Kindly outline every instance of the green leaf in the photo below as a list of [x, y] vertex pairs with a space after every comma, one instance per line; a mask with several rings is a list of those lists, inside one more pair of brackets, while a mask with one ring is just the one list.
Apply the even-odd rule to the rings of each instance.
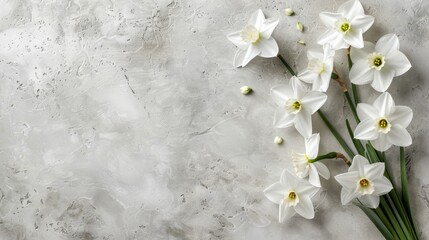
[[402, 199], [408, 216], [411, 218], [412, 214], [411, 215], [411, 210], [409, 196], [408, 186], [407, 173], [405, 156], [403, 147], [400, 147], [400, 156], [401, 176], [402, 195]]
[[392, 234], [388, 229], [380, 218], [376, 213], [375, 211], [368, 208], [361, 204], [357, 203], [354, 204], [359, 207], [368, 217], [374, 224], [384, 237], [388, 240], [395, 240], [395, 239]]

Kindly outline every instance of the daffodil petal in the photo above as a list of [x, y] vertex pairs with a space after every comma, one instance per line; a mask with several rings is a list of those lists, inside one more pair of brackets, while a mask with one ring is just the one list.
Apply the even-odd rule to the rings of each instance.
[[305, 147], [307, 156], [311, 159], [315, 159], [317, 157], [319, 149], [320, 138], [320, 134], [318, 133], [316, 134], [312, 134], [305, 142]]
[[311, 115], [308, 113], [304, 111], [302, 111], [297, 114], [294, 120], [294, 123], [295, 127], [300, 134], [305, 138], [310, 136], [312, 132], [312, 128]]
[[341, 201], [343, 205], [345, 205], [349, 203], [354, 199], [357, 197], [357, 193], [353, 190], [348, 189], [343, 187], [341, 190]]
[[314, 165], [315, 164], [310, 164], [309, 167], [310, 167], [309, 172], [309, 180], [308, 178], [309, 183], [317, 187], [321, 187], [321, 185], [319, 175], [317, 169]]
[[395, 76], [399, 76], [403, 74], [408, 71], [411, 67], [411, 64], [408, 59], [402, 52], [398, 51], [393, 51], [386, 56], [386, 65], [391, 68], [394, 69], [395, 73]]
[[399, 41], [398, 37], [394, 34], [387, 34], [382, 37], [377, 41], [375, 49], [378, 53], [380, 53], [385, 56], [389, 55], [391, 52], [399, 50]]
[[355, 29], [351, 28], [344, 36], [344, 40], [345, 42], [353, 47], [358, 48], [363, 48], [364, 46], [363, 38], [362, 33], [363, 33], [362, 29]]
[[321, 35], [319, 37], [317, 42], [319, 45], [330, 44], [333, 50], [336, 50], [349, 47], [349, 46], [350, 45], [345, 42], [342, 34], [334, 30], [330, 29], [329, 29]]
[[351, 23], [351, 25], [355, 28], [362, 29], [362, 32], [365, 32], [373, 25], [374, 21], [374, 17], [369, 15], [361, 15], [363, 16], [358, 16], [353, 19]]
[[365, 103], [359, 103], [356, 108], [358, 116], [361, 120], [372, 119], [376, 118], [379, 114], [379, 112], [376, 108], [369, 104]]
[[282, 84], [284, 85], [279, 85], [271, 88], [270, 93], [271, 96], [275, 103], [280, 107], [284, 107], [287, 100], [289, 99], [293, 99], [294, 97], [294, 93], [291, 87], [288, 85]]
[[317, 77], [315, 81], [313, 83], [312, 89], [313, 91], [326, 92], [329, 87], [329, 84], [331, 79], [332, 71], [332, 67], [329, 71], [327, 67], [327, 69], [326, 72]]
[[284, 184], [285, 189], [291, 189], [296, 187], [300, 181], [298, 177], [294, 174], [287, 170], [283, 170], [280, 178], [280, 182], [283, 186]]
[[282, 223], [286, 220], [287, 220], [294, 216], [296, 212], [294, 208], [293, 207], [289, 207], [285, 204], [284, 200], [281, 200], [279, 204], [279, 222]]
[[355, 171], [359, 173], [357, 174], [360, 176], [364, 176], [365, 171], [364, 170], [365, 166], [368, 165], [369, 165], [369, 161], [364, 157], [360, 155], [356, 155], [353, 159], [352, 164], [349, 169], [349, 172]]
[[411, 145], [412, 143], [412, 139], [410, 135], [406, 129], [403, 126], [399, 125], [392, 125], [390, 131], [386, 134], [387, 136], [388, 141], [394, 145], [399, 146], [406, 147]]
[[262, 25], [260, 32], [261, 37], [266, 38], [264, 39], [269, 39], [271, 36], [276, 26], [278, 25], [279, 21], [278, 19], [266, 19]]
[[358, 85], [362, 85], [367, 84], [373, 81], [374, 74], [374, 70], [370, 68], [367, 61], [363, 60], [358, 60], [360, 61], [355, 62], [351, 69], [349, 74], [350, 80], [353, 83]]
[[358, 61], [363, 60], [367, 63], [369, 54], [374, 52], [375, 50], [375, 46], [373, 43], [366, 41], [364, 43], [364, 47], [362, 48], [354, 48], [352, 47], [350, 51], [350, 56], [352, 60], [353, 63], [357, 63]]
[[304, 71], [298, 75], [298, 78], [303, 81], [307, 83], [312, 84], [314, 80], [315, 79], [319, 76], [315, 73], [311, 72], [307, 70]]
[[268, 187], [263, 191], [264, 195], [272, 202], [274, 203], [278, 203], [281, 200], [283, 200], [285, 193], [285, 188], [280, 182], [276, 182]]
[[373, 194], [373, 195], [380, 196], [389, 193], [393, 188], [392, 184], [387, 178], [383, 176], [383, 177], [379, 179], [373, 180], [373, 183], [375, 187]]
[[303, 110], [304, 110], [310, 114], [313, 114], [323, 106], [327, 99], [327, 95], [323, 93], [316, 91], [310, 91], [302, 98], [301, 102], [303, 106]]
[[295, 123], [294, 122], [296, 115], [287, 113], [285, 109], [281, 108], [278, 108], [276, 111], [274, 118], [274, 122], [273, 123], [274, 127], [279, 128], [286, 128], [291, 126]]
[[380, 200], [381, 199], [377, 196], [369, 195], [365, 195], [358, 198], [361, 203], [366, 206], [373, 209], [377, 208], [379, 204]]
[[262, 26], [265, 20], [265, 17], [261, 9], [258, 9], [257, 11], [252, 14], [248, 22], [248, 26], [249, 25], [253, 26], [260, 31], [261, 31]]
[[379, 137], [371, 142], [374, 148], [379, 151], [385, 151], [389, 149], [392, 145], [392, 144], [387, 138], [386, 134], [379, 134]]
[[372, 180], [381, 178], [384, 174], [385, 168], [385, 164], [380, 162], [376, 163], [370, 164], [364, 166], [364, 176], [369, 179]]
[[376, 129], [374, 120], [370, 119], [364, 119], [366, 120], [362, 120], [355, 129], [354, 133], [354, 137], [355, 139], [368, 140], [373, 140], [378, 138], [379, 134]]
[[227, 35], [228, 40], [232, 42], [235, 45], [242, 50], [247, 50], [248, 46], [249, 48], [249, 43], [244, 42], [242, 39], [241, 35], [241, 31], [237, 31]]
[[390, 116], [395, 110], [396, 109], [394, 100], [388, 92], [384, 92], [373, 102], [373, 106], [379, 111], [380, 116]]
[[351, 0], [344, 3], [338, 8], [338, 12], [342, 14], [345, 17], [350, 20], [353, 20], [355, 17], [364, 15], [364, 10], [360, 2], [356, 0]]
[[277, 43], [274, 38], [270, 37], [269, 39], [261, 39], [259, 43], [258, 44], [259, 50], [262, 52], [258, 55], [265, 58], [269, 58], [277, 56], [279, 49]]
[[[243, 56], [237, 59], [235, 59], [237, 64], [242, 67], [246, 66], [250, 61], [258, 55], [259, 55], [261, 51], [260, 50], [257, 45], [251, 43]], [[235, 63], [234, 65], [236, 65]]]
[[376, 91], [381, 92], [385, 92], [389, 87], [392, 82], [395, 72], [393, 69], [387, 67], [383, 67], [380, 71], [373, 71], [374, 73], [374, 79], [371, 85]]
[[303, 83], [295, 76], [293, 76], [289, 81], [289, 83], [294, 92], [294, 95], [296, 99], [301, 100], [305, 94], [306, 94], [308, 90], [307, 86]]
[[300, 181], [297, 185], [296, 187], [298, 195], [308, 195], [310, 198], [314, 196], [319, 190], [319, 188], [313, 185], [306, 181]]
[[333, 28], [337, 26], [335, 25], [338, 19], [342, 17], [342, 14], [340, 13], [333, 13], [327, 12], [323, 12], [319, 14], [319, 16], [321, 20], [325, 25], [325, 26], [329, 28]]
[[351, 190], [355, 188], [358, 180], [359, 180], [359, 174], [357, 171], [353, 171], [351, 172], [343, 173], [335, 176], [336, 181], [340, 183], [343, 187]]
[[319, 51], [314, 49], [311, 49], [307, 51], [307, 56], [308, 60], [315, 59], [321, 59], [325, 56], [324, 55], [323, 53]]
[[330, 172], [328, 168], [327, 169], [326, 165], [320, 162], [317, 162], [313, 163], [317, 169], [318, 172], [320, 176], [324, 178], [325, 179], [329, 179], [330, 177]]
[[408, 126], [412, 120], [413, 116], [413, 112], [412, 109], [406, 106], [396, 106], [394, 112], [390, 114], [389, 119], [389, 120], [392, 124], [396, 124], [400, 125], [405, 128], [408, 127]]
[[310, 219], [314, 218], [314, 208], [311, 200], [309, 196], [303, 195], [305, 196], [300, 197], [300, 202], [295, 206], [295, 210], [298, 214], [307, 219]]

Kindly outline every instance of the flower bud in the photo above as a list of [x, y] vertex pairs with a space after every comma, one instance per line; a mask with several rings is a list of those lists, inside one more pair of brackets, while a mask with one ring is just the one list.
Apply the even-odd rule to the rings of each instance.
[[304, 27], [302, 23], [301, 22], [297, 22], [296, 29], [297, 27], [298, 31], [302, 32], [304, 29]]
[[305, 46], [307, 44], [303, 41], [305, 40], [298, 40], [297, 43]]
[[244, 86], [240, 88], [241, 93], [245, 95], [249, 94], [252, 90], [249, 86]]
[[274, 143], [279, 145], [283, 143], [283, 138], [279, 136], [276, 136], [274, 140]]
[[286, 8], [284, 11], [285, 15], [290, 16], [294, 15], [294, 11], [290, 8]]

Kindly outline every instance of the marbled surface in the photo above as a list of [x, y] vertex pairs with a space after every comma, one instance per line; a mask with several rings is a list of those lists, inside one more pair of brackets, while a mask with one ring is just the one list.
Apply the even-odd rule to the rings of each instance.
[[[315, 39], [324, 29], [317, 16], [320, 11], [335, 11], [343, 1], [277, 0], [43, 0], [2, 0], [0, 12], [0, 99], [0, 239], [379, 239], [383, 238], [363, 213], [355, 206], [342, 206], [340, 202], [340, 187], [333, 178], [323, 182], [324, 189], [316, 198], [316, 217], [312, 220], [295, 217], [287, 223], [279, 224], [277, 220], [278, 208], [264, 197], [261, 190], [277, 180], [283, 168], [291, 168], [290, 157], [292, 150], [303, 150], [303, 141], [295, 130], [276, 130], [271, 126], [275, 107], [269, 96], [269, 89], [276, 84], [283, 83], [290, 77], [278, 59], [255, 59], [246, 68], [233, 69], [232, 60], [236, 49], [226, 38], [226, 34], [240, 29], [253, 11], [259, 8], [269, 17], [279, 17], [280, 23], [273, 35], [279, 43], [280, 52], [300, 71], [306, 66], [306, 50], [316, 46]], [[429, 152], [428, 148], [429, 78], [429, 1], [363, 0], [363, 4], [368, 14], [376, 17], [375, 25], [365, 34], [365, 39], [374, 41], [386, 33], [397, 32], [401, 42], [401, 48], [414, 66], [409, 72], [395, 79], [389, 90], [398, 104], [411, 106], [414, 110], [414, 120], [408, 129], [415, 143], [408, 149], [411, 195], [416, 218], [424, 239], [429, 236]], [[350, 116], [337, 85], [331, 83], [328, 102], [323, 108], [345, 135], [344, 120]], [[314, 131], [321, 132], [322, 140], [321, 152], [342, 150], [316, 115], [313, 120]], [[345, 51], [338, 51], [336, 59], [337, 68], [342, 75], [347, 73]], [[330, 160], [327, 164], [333, 175], [346, 171], [344, 163]], [[398, 149], [388, 152], [398, 177]], [[378, 96], [371, 88], [363, 87], [368, 102]], [[241, 94], [239, 88], [244, 85], [252, 86], [254, 93], [247, 96]], [[285, 7], [291, 7], [298, 13], [291, 18], [282, 14]], [[278, 146], [272, 142], [276, 134], [285, 137], [284, 145]], [[302, 34], [294, 26], [300, 20], [306, 28]], [[306, 40], [307, 46], [296, 44], [297, 39]]]

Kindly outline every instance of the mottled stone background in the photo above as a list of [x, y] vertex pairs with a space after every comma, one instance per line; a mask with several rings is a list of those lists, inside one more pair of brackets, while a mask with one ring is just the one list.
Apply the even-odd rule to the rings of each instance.
[[[320, 11], [335, 11], [343, 1], [336, 0], [257, 0], [2, 0], [0, 12], [0, 177], [0, 239], [290, 239], [379, 239], [383, 238], [362, 212], [354, 206], [342, 206], [340, 202], [340, 187], [333, 178], [323, 182], [324, 189], [316, 198], [316, 217], [312, 221], [297, 217], [284, 224], [277, 223], [277, 206], [263, 197], [262, 190], [277, 180], [282, 168], [291, 168], [290, 157], [292, 150], [302, 150], [303, 141], [295, 130], [276, 130], [271, 126], [275, 107], [269, 96], [269, 89], [276, 84], [287, 82], [288, 74], [278, 59], [255, 59], [244, 69], [234, 69], [231, 64], [236, 48], [225, 39], [227, 34], [242, 27], [252, 12], [259, 8], [269, 17], [280, 18], [280, 23], [273, 36], [277, 39], [281, 53], [300, 71], [306, 66], [306, 49], [316, 46], [315, 39], [324, 29], [317, 16]], [[406, 150], [409, 158], [410, 182], [413, 206], [417, 221], [424, 237], [429, 237], [429, 151], [428, 147], [429, 79], [429, 2], [425, 0], [362, 0], [367, 13], [376, 17], [375, 25], [364, 35], [367, 40], [375, 41], [384, 34], [394, 32], [399, 35], [402, 50], [414, 66], [409, 72], [395, 79], [389, 90], [399, 104], [412, 106], [416, 115], [409, 129], [415, 143]], [[331, 84], [327, 103], [324, 109], [345, 135], [344, 120], [350, 116], [337, 85]], [[341, 149], [316, 115], [313, 120], [315, 131], [322, 133], [322, 152]], [[347, 72], [345, 51], [338, 51], [336, 62], [338, 70], [344, 77]], [[327, 164], [333, 175], [346, 171], [344, 163], [330, 160]], [[394, 170], [398, 165], [398, 148], [389, 152]], [[238, 89], [244, 85], [252, 86], [254, 93], [246, 97]], [[272, 142], [276, 135], [284, 136], [286, 142], [279, 147]], [[371, 88], [362, 87], [371, 102], [377, 95]], [[290, 6], [297, 12], [294, 17], [286, 17], [282, 11]], [[305, 31], [301, 34], [295, 27], [297, 21], [304, 23]], [[296, 44], [299, 39], [306, 40], [307, 46]]]

